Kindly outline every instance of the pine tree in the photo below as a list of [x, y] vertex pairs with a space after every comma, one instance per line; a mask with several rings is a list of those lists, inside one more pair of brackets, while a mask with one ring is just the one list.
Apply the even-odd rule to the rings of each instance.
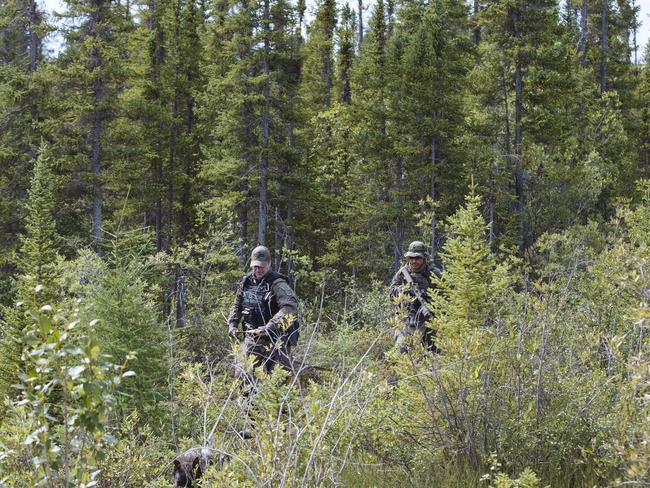
[[[557, 157], [558, 163], [567, 155], [538, 147], [555, 146], [573, 128], [572, 121], [577, 115], [576, 99], [561, 96], [568, 91], [579, 92], [579, 82], [572, 70], [570, 43], [570, 26], [559, 24], [559, 11], [556, 2], [495, 2], [489, 3], [480, 13], [481, 30], [480, 59], [471, 76], [471, 92], [479, 106], [472, 107], [472, 129], [468, 138], [476, 140], [483, 139], [487, 145], [471, 144], [472, 159], [482, 160], [480, 169], [471, 163], [474, 172], [486, 194], [493, 234], [492, 240], [498, 240], [508, 246], [516, 245], [521, 253], [550, 222], [534, 221], [539, 215], [539, 199], [547, 182], [546, 175], [539, 174], [554, 165], [539, 159], [540, 155]], [[508, 209], [514, 209], [513, 218], [507, 217], [509, 213]], [[549, 207], [561, 211], [561, 205], [555, 207], [546, 202]], [[510, 183], [504, 179], [508, 172], [511, 176]]]
[[201, 113], [211, 141], [205, 147], [207, 155], [202, 174], [211, 181], [211, 186], [225, 206], [237, 211], [242, 242], [242, 259], [246, 254], [244, 247], [251, 237], [250, 228], [251, 200], [258, 201], [256, 241], [265, 241], [273, 228], [268, 224], [272, 208], [276, 208], [284, 198], [278, 194], [278, 186], [284, 186], [277, 171], [285, 163], [284, 156], [292, 151], [283, 149], [293, 136], [292, 120], [294, 88], [298, 72], [293, 9], [284, 1], [264, 2], [241, 2], [233, 15], [227, 16], [221, 25], [215, 26], [215, 32], [222, 50], [208, 67], [208, 88], [202, 100]]
[[337, 32], [338, 44], [337, 67], [338, 65], [338, 98], [341, 103], [350, 104], [352, 96], [351, 89], [351, 72], [354, 61], [356, 28], [356, 23], [354, 14], [349, 5], [344, 5], [341, 11], [341, 19], [339, 28]]
[[15, 385], [20, 364], [20, 357], [24, 344], [23, 329], [26, 325], [23, 308], [14, 306], [17, 301], [32, 304], [35, 300], [42, 305], [55, 303], [59, 299], [58, 269], [61, 259], [59, 252], [60, 239], [54, 218], [54, 213], [56, 202], [55, 194], [57, 179], [53, 171], [50, 150], [47, 145], [42, 144], [39, 149], [39, 157], [35, 164], [26, 209], [25, 233], [20, 237], [20, 247], [15, 260], [18, 271], [12, 283], [12, 293], [13, 303], [2, 308], [2, 332], [0, 346], [2, 358], [0, 380], [0, 395], [12, 395], [11, 385]]
[[[64, 208], [62, 225], [68, 235], [80, 238], [84, 242], [92, 242], [97, 252], [101, 253], [103, 224], [114, 207], [110, 199], [112, 193], [106, 190], [107, 176], [111, 174], [111, 161], [119, 159], [126, 146], [113, 138], [112, 128], [119, 111], [118, 97], [124, 88], [124, 81], [128, 76], [127, 34], [131, 28], [131, 20], [124, 6], [104, 0], [69, 0], [66, 4], [67, 9], [64, 15], [71, 26], [65, 31], [65, 46], [57, 60], [57, 70], [53, 75], [55, 88], [59, 93], [59, 97], [50, 101], [48, 118], [45, 129], [48, 139], [55, 141], [54, 150], [61, 154], [61, 164], [68, 177], [64, 191], [68, 208]], [[80, 226], [78, 219], [87, 224]]]
[[[459, 188], [453, 186], [464, 184], [460, 170], [464, 160], [464, 153], [455, 145], [462, 132], [463, 115], [462, 92], [470, 65], [472, 45], [466, 33], [467, 12], [462, 2], [450, 1], [431, 4], [418, 15], [413, 9], [402, 14], [413, 24], [396, 31], [396, 36], [403, 36], [398, 42], [403, 45], [396, 75], [397, 83], [392, 89], [394, 94], [393, 110], [396, 114], [396, 127], [399, 132], [398, 158], [402, 160], [405, 174], [417, 174], [417, 179], [405, 180], [405, 189], [411, 189], [410, 200], [424, 201], [428, 197], [443, 213], [456, 206], [456, 198]], [[441, 242], [437, 227], [435, 211], [423, 236], [430, 243], [431, 255], [435, 256]]]
[[505, 264], [500, 264], [490, 248], [488, 240], [489, 227], [481, 213], [481, 198], [472, 190], [466, 198], [464, 206], [448, 219], [446, 226], [448, 234], [441, 255], [445, 271], [440, 278], [434, 279], [432, 302], [435, 310], [433, 328], [438, 331], [439, 336], [449, 339], [450, 343], [462, 338], [488, 324], [497, 306], [495, 300], [510, 284], [508, 268]]
[[[323, 147], [318, 152], [325, 155], [337, 155], [342, 164], [337, 167], [344, 182], [335, 186], [344, 189], [343, 207], [339, 212], [338, 230], [328, 245], [347, 270], [355, 274], [389, 268], [386, 258], [395, 242], [385, 219], [394, 216], [388, 202], [394, 176], [390, 166], [385, 163], [391, 159], [393, 142], [387, 128], [389, 116], [387, 102], [390, 98], [389, 70], [386, 50], [388, 33], [385, 6], [382, 0], [375, 4], [368, 31], [365, 35], [350, 77], [350, 90], [354, 95], [350, 106], [342, 106], [339, 113], [332, 114], [332, 122], [338, 124], [332, 132], [343, 137], [336, 152]], [[330, 164], [320, 170], [325, 175], [332, 175]], [[321, 137], [326, 141], [330, 140], [326, 131]], [[329, 208], [341, 206], [335, 200]], [[327, 259], [332, 263], [333, 255]], [[326, 186], [321, 192], [328, 192]]]
[[25, 200], [40, 138], [40, 124], [46, 84], [43, 74], [42, 40], [49, 29], [35, 0], [5, 0], [0, 3], [0, 121], [0, 206], [0, 283], [0, 301], [4, 303], [4, 298], [8, 292], [9, 275], [14, 271], [10, 257], [20, 244], [16, 238], [23, 229], [24, 210], [21, 203]]
[[98, 280], [88, 286], [87, 308], [84, 312], [89, 321], [93, 321], [96, 340], [103, 345], [105, 353], [110, 354], [116, 364], [128, 364], [128, 368], [136, 373], [123, 387], [124, 396], [118, 402], [122, 415], [129, 415], [135, 408], [145, 416], [152, 416], [148, 424], [161, 426], [165, 420], [164, 411], [161, 401], [167, 393], [168, 355], [166, 329], [153, 303], [154, 297], [147, 291], [150, 285], [146, 280], [147, 270], [142, 263], [144, 258], [140, 254], [149, 247], [141, 243], [148, 237], [141, 230], [131, 231], [120, 230], [107, 248], [106, 263]]

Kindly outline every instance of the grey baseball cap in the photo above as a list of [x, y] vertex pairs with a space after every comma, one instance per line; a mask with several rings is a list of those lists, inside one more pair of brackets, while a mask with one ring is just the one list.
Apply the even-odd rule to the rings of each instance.
[[264, 246], [258, 246], [254, 248], [251, 254], [251, 267], [256, 266], [264, 267], [270, 264], [271, 260], [271, 256], [270, 252], [268, 248]]

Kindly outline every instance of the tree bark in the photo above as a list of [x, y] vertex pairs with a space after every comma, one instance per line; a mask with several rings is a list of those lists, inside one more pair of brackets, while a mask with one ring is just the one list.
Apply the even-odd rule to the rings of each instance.
[[[28, 38], [29, 62], [28, 69], [29, 73], [35, 73], [38, 68], [38, 63], [41, 57], [42, 45], [42, 41], [38, 34], [37, 29], [41, 22], [41, 18], [37, 9], [37, 4], [35, 0], [30, 0], [28, 4], [29, 33]], [[32, 88], [29, 92], [28, 102], [32, 123], [36, 122], [38, 118], [38, 108], [37, 95]], [[38, 151], [36, 146], [37, 142], [34, 144], [30, 144], [29, 153], [31, 159], [35, 161], [38, 156]]]
[[480, 26], [478, 21], [479, 7], [479, 0], [474, 0], [473, 7], [474, 24], [473, 33], [473, 41], [476, 46], [480, 45], [481, 39], [481, 33]]
[[98, 106], [97, 106], [101, 99], [103, 86], [101, 78], [98, 77], [94, 83], [93, 94], [95, 105], [95, 109], [92, 115], [91, 144], [91, 163], [94, 177], [93, 186], [93, 237], [96, 244], [96, 251], [101, 254], [100, 244], [102, 237], [102, 224], [103, 186], [101, 182], [102, 172], [101, 156], [102, 156], [101, 138], [102, 132], [102, 115]]
[[404, 205], [403, 196], [403, 182], [404, 174], [402, 157], [398, 156], [396, 161], [395, 174], [396, 204], [396, 223], [395, 232], [394, 255], [394, 269], [398, 269], [403, 255], [404, 239], [404, 224], [403, 209]]
[[[430, 157], [431, 170], [430, 193], [430, 197], [433, 203], [438, 201], [437, 186], [437, 144], [436, 137], [435, 135], [431, 137], [430, 150], [431, 148]], [[430, 232], [430, 255], [432, 259], [436, 256], [437, 248], [436, 242], [437, 234], [437, 220], [435, 210], [434, 208], [431, 215]], [[435, 119], [435, 114], [432, 118]]]
[[600, 75], [600, 88], [601, 94], [605, 93], [608, 89], [607, 83], [608, 53], [608, 13], [609, 9], [608, 4], [609, 0], [602, 0], [601, 31], [601, 52]]
[[41, 49], [41, 41], [35, 28], [40, 24], [40, 20], [37, 9], [37, 4], [35, 0], [30, 0], [28, 4], [29, 13], [28, 17], [30, 25], [28, 38], [29, 52], [29, 72], [32, 73], [36, 72], [38, 66], [37, 65]]
[[238, 206], [238, 219], [240, 235], [240, 240], [242, 248], [240, 256], [240, 261], [243, 267], [246, 263], [247, 259], [248, 225], [248, 207], [247, 203], [249, 190], [245, 175], [242, 178], [241, 189], [243, 196], [241, 203]]
[[581, 67], [585, 68], [587, 64], [587, 57], [588, 35], [588, 0], [583, 0], [581, 8], [580, 19], [580, 34], [579, 47]]
[[362, 44], [364, 35], [363, 18], [363, 0], [358, 0], [358, 48], [360, 49]]
[[174, 293], [175, 291], [176, 297], [176, 327], [181, 328], [186, 325], [185, 290], [185, 279], [184, 272], [180, 264], [176, 269], [177, 277]]
[[101, 143], [104, 115], [102, 105], [104, 94], [104, 81], [101, 71], [104, 61], [98, 44], [101, 35], [98, 30], [103, 22], [102, 9], [102, 0], [98, 0], [92, 3], [93, 9], [88, 27], [89, 36], [94, 39], [96, 45], [92, 49], [86, 67], [89, 72], [96, 73], [92, 88], [92, 98], [93, 108], [90, 117], [91, 122], [90, 139], [90, 156], [93, 175], [93, 218], [92, 233], [95, 245], [95, 250], [99, 255], [103, 254], [101, 250], [103, 207], [103, 186], [101, 182], [102, 174], [102, 147]]
[[[150, 14], [148, 20], [148, 27], [154, 34], [155, 43], [151, 61], [153, 92], [152, 100], [155, 104], [160, 102], [161, 85], [160, 74], [164, 61], [164, 34], [159, 21], [160, 12], [158, 10], [158, 5], [155, 0], [149, 0], [149, 6]], [[162, 149], [162, 144], [156, 132], [156, 139], [155, 143], [156, 155], [152, 163], [152, 170], [154, 181], [155, 201], [154, 220], [156, 239], [156, 249], [159, 253], [163, 248], [163, 205], [161, 196], [164, 186], [164, 179]]]
[[7, 28], [3, 28], [1, 32], [2, 43], [0, 47], [2, 62], [3, 65], [8, 65], [10, 61], [9, 48], [9, 33]]
[[[518, 224], [520, 245], [520, 253], [522, 255], [527, 246], [527, 232], [525, 224], [525, 194], [523, 174], [523, 169], [522, 152], [521, 147], [523, 134], [522, 125], [523, 99], [523, 62], [521, 52], [518, 50], [515, 57], [515, 99], [514, 103], [515, 107], [514, 134], [514, 175], [516, 200], [515, 207], [518, 220]], [[519, 13], [517, 7], [511, 10], [513, 30], [513, 37], [518, 40], [520, 36], [518, 22]]]
[[270, 116], [270, 66], [269, 62], [270, 52], [270, 28], [269, 24], [270, 20], [270, 4], [269, 0], [264, 0], [263, 21], [263, 28], [264, 36], [263, 43], [264, 47], [263, 70], [264, 77], [263, 94], [262, 133], [262, 152], [259, 169], [259, 205], [258, 228], [258, 245], [265, 245], [268, 207], [268, 184], [269, 162]]
[[323, 76], [325, 87], [325, 105], [328, 109], [331, 106], [332, 100], [333, 78], [332, 57], [332, 32], [327, 32], [327, 43], [323, 55], [324, 55]]
[[174, 179], [176, 170], [175, 165], [175, 154], [177, 142], [177, 131], [176, 120], [178, 113], [178, 104], [175, 97], [172, 103], [172, 121], [170, 125], [170, 134], [168, 160], [167, 191], [167, 232], [165, 244], [165, 250], [169, 250], [172, 246], [174, 242], [174, 212], [175, 184]]
[[632, 32], [632, 38], [634, 58], [634, 65], [638, 67], [638, 47], [637, 36], [639, 24], [636, 15], [636, 1], [632, 0], [632, 8], [635, 12], [634, 17], [634, 22]]

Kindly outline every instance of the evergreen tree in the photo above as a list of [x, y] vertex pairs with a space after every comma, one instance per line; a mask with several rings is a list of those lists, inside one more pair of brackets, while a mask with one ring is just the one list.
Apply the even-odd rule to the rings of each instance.
[[[423, 236], [430, 244], [431, 255], [435, 256], [442, 240], [438, 234], [436, 213], [456, 207], [458, 194], [464, 184], [460, 169], [465, 158], [462, 150], [456, 146], [457, 139], [463, 132], [463, 117], [462, 90], [470, 63], [471, 43], [466, 33], [467, 12], [462, 2], [450, 1], [431, 4], [418, 15], [412, 10], [403, 14], [407, 20], [401, 29], [396, 29], [396, 36], [403, 36], [394, 43], [403, 45], [396, 75], [397, 83], [393, 89], [393, 111], [396, 115], [395, 126], [400, 133], [397, 158], [402, 160], [405, 174], [417, 175], [417, 179], [405, 180], [405, 187], [416, 190], [408, 195], [408, 200], [424, 201], [428, 197], [438, 209], [430, 216], [429, 225]], [[404, 215], [397, 215], [398, 221], [404, 221]], [[415, 213], [416, 209], [411, 208], [409, 213]], [[420, 218], [424, 217], [420, 206]]]
[[354, 13], [347, 3], [341, 10], [341, 19], [339, 28], [337, 32], [338, 44], [337, 67], [338, 65], [338, 98], [341, 103], [350, 104], [352, 96], [351, 89], [351, 72], [353, 64], [355, 60], [355, 48], [356, 22]]
[[56, 179], [48, 146], [43, 143], [39, 149], [39, 157], [35, 164], [26, 209], [25, 233], [20, 237], [20, 247], [15, 260], [18, 271], [12, 283], [12, 296], [14, 303], [1, 308], [1, 335], [0, 350], [3, 358], [0, 364], [0, 394], [12, 396], [11, 385], [16, 384], [20, 363], [20, 357], [24, 344], [23, 330], [26, 324], [23, 308], [14, 306], [16, 302], [32, 303], [36, 295], [40, 304], [53, 304], [60, 296], [57, 269], [61, 259], [59, 252], [60, 240], [54, 219]]
[[166, 419], [161, 400], [167, 396], [168, 355], [166, 331], [162, 320], [153, 303], [155, 297], [147, 291], [151, 285], [146, 282], [147, 269], [142, 264], [143, 257], [139, 255], [146, 247], [140, 242], [147, 236], [140, 231], [132, 232], [119, 231], [112, 241], [110, 249], [107, 253], [107, 265], [103, 267], [101, 275], [97, 281], [89, 285], [86, 313], [89, 321], [93, 321], [95, 339], [103, 345], [105, 353], [110, 354], [114, 362], [127, 365], [137, 374], [122, 387], [125, 394], [118, 402], [122, 415], [128, 415], [135, 409], [150, 418], [149, 425], [161, 427]]
[[44, 101], [46, 83], [44, 79], [42, 40], [49, 28], [37, 3], [32, 0], [5, 0], [0, 3], [0, 121], [0, 209], [0, 282], [0, 301], [4, 302], [9, 290], [9, 275], [15, 271], [10, 257], [20, 244], [16, 238], [23, 230], [24, 210], [21, 203], [25, 200], [40, 139], [40, 120], [43, 115], [41, 106]]
[[435, 278], [432, 290], [433, 305], [435, 309], [433, 328], [438, 331], [440, 336], [448, 339], [450, 344], [458, 343], [457, 339], [461, 339], [488, 324], [498, 306], [496, 298], [510, 286], [510, 280], [508, 266], [499, 263], [496, 256], [492, 253], [487, 239], [489, 227], [481, 213], [481, 199], [473, 190], [466, 198], [465, 205], [449, 218], [447, 224], [448, 235], [441, 254], [445, 271], [440, 278]]
[[[205, 149], [207, 157], [202, 174], [211, 181], [211, 189], [225, 207], [237, 209], [242, 245], [250, 239], [250, 200], [258, 202], [256, 239], [267, 241], [269, 209], [278, 206], [278, 185], [284, 186], [277, 172], [285, 163], [284, 156], [292, 152], [284, 147], [292, 137], [292, 100], [297, 73], [293, 9], [284, 1], [269, 2], [245, 2], [238, 4], [235, 14], [227, 17], [222, 24], [214, 27], [222, 50], [207, 69], [209, 73], [208, 88], [202, 100], [201, 112], [210, 140]], [[247, 253], [242, 248], [242, 259]]]
[[[53, 149], [62, 155], [61, 164], [68, 177], [64, 190], [66, 203], [62, 225], [67, 234], [85, 242], [92, 241], [97, 252], [101, 252], [103, 223], [114, 207], [110, 198], [111, 194], [106, 187], [108, 177], [111, 173], [111, 161], [118, 159], [125, 146], [113, 138], [111, 130], [118, 112], [118, 98], [123, 89], [128, 70], [127, 42], [131, 21], [125, 6], [102, 0], [71, 0], [66, 3], [67, 10], [64, 15], [68, 26], [65, 32], [65, 46], [58, 58], [54, 82], [60, 98], [51, 101], [45, 130], [48, 137], [56, 142]], [[88, 223], [80, 226], [79, 222]]]

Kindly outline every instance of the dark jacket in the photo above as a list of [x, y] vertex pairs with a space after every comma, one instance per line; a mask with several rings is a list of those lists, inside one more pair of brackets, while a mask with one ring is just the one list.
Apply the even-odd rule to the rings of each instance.
[[[410, 271], [407, 265], [403, 266], [394, 276], [389, 287], [389, 296], [393, 298], [403, 293], [404, 288], [407, 283], [403, 275], [402, 270], [406, 270], [410, 275], [415, 285], [424, 299], [428, 299], [428, 291], [432, 284], [433, 275], [438, 276], [442, 275], [437, 267], [430, 266], [426, 265], [419, 272]], [[426, 319], [421, 310], [423, 304], [416, 296], [415, 291], [412, 286], [408, 293], [414, 299], [408, 306], [406, 319], [408, 323], [416, 326], [423, 325]]]
[[[273, 339], [290, 336], [291, 342], [296, 342], [298, 324], [297, 320], [299, 309], [298, 300], [286, 276], [271, 270], [262, 278], [257, 280], [252, 272], [244, 276], [239, 282], [234, 303], [231, 308], [228, 323], [230, 328], [238, 328], [240, 322], [243, 322], [244, 331], [264, 327], [268, 336]], [[288, 315], [292, 315], [295, 319], [287, 330], [281, 330], [282, 319]]]

